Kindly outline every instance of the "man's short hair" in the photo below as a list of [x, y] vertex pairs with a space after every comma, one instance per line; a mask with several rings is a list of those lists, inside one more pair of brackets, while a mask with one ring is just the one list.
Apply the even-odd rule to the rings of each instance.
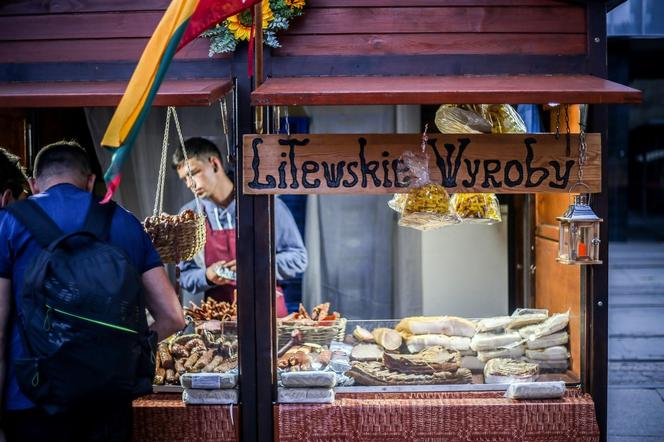
[[89, 157], [86, 151], [76, 141], [64, 141], [64, 140], [47, 145], [39, 151], [35, 159], [34, 170], [34, 177], [37, 179], [42, 179], [65, 175], [69, 176], [77, 174], [84, 178], [89, 176], [92, 172]]
[[[215, 144], [207, 139], [200, 137], [194, 137], [188, 139], [184, 142], [188, 158], [196, 158], [203, 161], [208, 159], [211, 157], [215, 157], [222, 160], [219, 150]], [[184, 161], [184, 155], [181, 146], [178, 146], [172, 157], [172, 165], [173, 169], [177, 169]]]
[[1, 193], [8, 189], [12, 192], [13, 199], [17, 199], [27, 188], [27, 178], [20, 164], [20, 158], [0, 146], [0, 193]]

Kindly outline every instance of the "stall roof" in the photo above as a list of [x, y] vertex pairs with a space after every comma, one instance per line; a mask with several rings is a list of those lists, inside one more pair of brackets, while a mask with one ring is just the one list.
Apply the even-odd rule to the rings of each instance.
[[641, 101], [641, 92], [637, 90], [600, 78], [588, 75], [503, 75], [497, 76], [436, 76], [352, 77], [301, 77], [269, 78], [251, 94], [252, 105], [361, 105], [382, 104], [387, 105], [410, 104], [441, 104], [524, 103], [543, 104], [552, 102], [573, 104], [624, 103], [637, 103]]
[[[39, 108], [54, 107], [110, 107], [118, 105], [127, 85], [127, 81], [95, 81], [89, 82], [75, 81], [70, 82], [12, 82], [0, 83], [0, 107], [24, 108], [29, 107]], [[194, 80], [167, 80], [163, 82], [153, 102], [153, 106], [208, 106], [222, 97], [232, 89], [233, 84], [231, 79], [196, 79]]]

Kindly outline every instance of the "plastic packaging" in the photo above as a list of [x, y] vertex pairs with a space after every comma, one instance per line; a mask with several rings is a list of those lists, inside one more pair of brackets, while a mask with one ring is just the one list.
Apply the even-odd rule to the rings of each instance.
[[481, 319], [477, 324], [477, 332], [483, 333], [486, 332], [490, 332], [503, 329], [507, 327], [512, 321], [512, 317], [508, 316], [500, 316], [498, 317], [494, 317]]
[[535, 381], [539, 373], [539, 368], [537, 364], [511, 359], [497, 358], [489, 360], [486, 364], [484, 370], [485, 383], [496, 383], [500, 384], [504, 383], [531, 382]]
[[508, 332], [500, 334], [488, 333], [478, 333], [471, 339], [471, 349], [478, 351], [483, 351], [496, 349], [511, 346], [521, 341], [520, 333], [514, 332]]
[[397, 210], [401, 208], [401, 215], [398, 225], [413, 228], [420, 230], [429, 230], [460, 222], [459, 218], [453, 210], [448, 193], [442, 185], [431, 182], [429, 172], [429, 156], [426, 152], [426, 133], [424, 133], [420, 152], [405, 151], [400, 158], [403, 166], [402, 180], [410, 187], [404, 202], [402, 196], [395, 196], [390, 206]]
[[535, 350], [527, 349], [525, 353], [527, 358], [531, 360], [566, 360], [569, 356], [569, 354], [566, 347], [562, 346], [553, 346], [545, 349], [539, 350]]
[[497, 223], [502, 221], [499, 202], [495, 194], [491, 193], [461, 193], [457, 194], [453, 194], [451, 198], [451, 203], [456, 213], [461, 219], [463, 223], [485, 224], [489, 225]]
[[533, 333], [528, 339], [532, 341], [544, 336], [550, 335], [554, 333], [562, 330], [566, 328], [569, 322], [569, 310], [568, 312], [555, 314], [547, 319], [538, 326]]
[[441, 334], [428, 334], [426, 335], [414, 335], [406, 338], [406, 345], [409, 352], [416, 353], [428, 347], [435, 346], [441, 346], [448, 349], [458, 351], [466, 351], [470, 349], [470, 344], [471, 340], [469, 337], [453, 336], [449, 336]]
[[532, 339], [532, 335], [527, 341], [527, 347], [532, 350], [564, 345], [568, 343], [569, 337], [568, 333], [565, 331], [554, 333], [554, 334], [543, 336], [539, 338]]
[[408, 335], [441, 334], [449, 336], [462, 336], [471, 337], [475, 335], [475, 330], [476, 326], [474, 322], [464, 318], [452, 316], [422, 316], [418, 317], [407, 317], [401, 320], [395, 328], [398, 332]]
[[495, 350], [479, 351], [477, 355], [480, 361], [487, 362], [492, 359], [499, 358], [517, 359], [523, 356], [525, 352], [525, 345], [519, 345], [514, 347], [497, 349]]
[[333, 388], [336, 384], [336, 377], [334, 372], [330, 371], [311, 371], [309, 372], [285, 372], [281, 374], [281, 382], [286, 387], [306, 387]]
[[565, 391], [565, 383], [562, 381], [552, 381], [550, 382], [518, 383], [510, 385], [505, 393], [505, 397], [512, 399], [546, 399], [563, 398]]
[[320, 388], [278, 388], [277, 402], [282, 403], [334, 403], [335, 395], [334, 389]]
[[209, 390], [191, 389], [185, 389], [182, 394], [182, 399], [185, 404], [211, 404], [218, 405], [237, 404], [239, 398], [238, 389], [232, 389]]
[[445, 104], [440, 106], [435, 115], [435, 124], [441, 133], [490, 133], [492, 130], [492, 124], [476, 112], [466, 109], [459, 105]]
[[523, 120], [516, 110], [511, 105], [505, 104], [481, 104], [479, 105], [464, 105], [465, 109], [473, 111], [491, 124], [491, 133], [527, 133], [527, 128]]

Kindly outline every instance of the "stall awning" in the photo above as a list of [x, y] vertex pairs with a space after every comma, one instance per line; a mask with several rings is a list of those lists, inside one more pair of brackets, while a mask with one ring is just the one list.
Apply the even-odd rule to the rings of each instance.
[[[29, 107], [36, 108], [59, 107], [112, 107], [118, 104], [126, 88], [127, 81], [97, 81], [91, 82], [74, 81], [70, 82], [22, 82], [0, 83], [0, 107], [24, 108]], [[215, 102], [229, 92], [234, 87], [231, 79], [196, 79], [194, 80], [171, 80], [163, 82], [154, 100], [153, 106], [207, 106]]]
[[637, 103], [641, 101], [641, 91], [600, 78], [587, 75], [524, 75], [520, 76], [406, 76], [384, 77], [305, 77], [270, 78], [251, 94], [252, 105], [358, 105], [441, 104], [524, 103], [543, 104], [552, 102], [573, 104], [624, 103]]

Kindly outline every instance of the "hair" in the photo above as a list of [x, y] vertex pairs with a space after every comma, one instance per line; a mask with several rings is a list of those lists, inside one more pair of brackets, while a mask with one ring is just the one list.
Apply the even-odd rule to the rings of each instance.
[[92, 172], [90, 161], [87, 153], [76, 141], [66, 141], [62, 140], [48, 145], [42, 148], [38, 153], [35, 159], [34, 170], [34, 176], [37, 180], [61, 176], [74, 176], [78, 175], [82, 178], [87, 178]]
[[[195, 158], [202, 160], [206, 160], [212, 157], [216, 157], [223, 163], [218, 147], [212, 142], [207, 139], [200, 137], [194, 137], [188, 139], [184, 142], [188, 159]], [[172, 157], [172, 166], [176, 171], [180, 165], [184, 162], [184, 156], [181, 145], [175, 151]]]
[[0, 192], [4, 192], [7, 188], [10, 190], [14, 199], [17, 199], [27, 188], [27, 178], [20, 164], [20, 158], [0, 146]]

